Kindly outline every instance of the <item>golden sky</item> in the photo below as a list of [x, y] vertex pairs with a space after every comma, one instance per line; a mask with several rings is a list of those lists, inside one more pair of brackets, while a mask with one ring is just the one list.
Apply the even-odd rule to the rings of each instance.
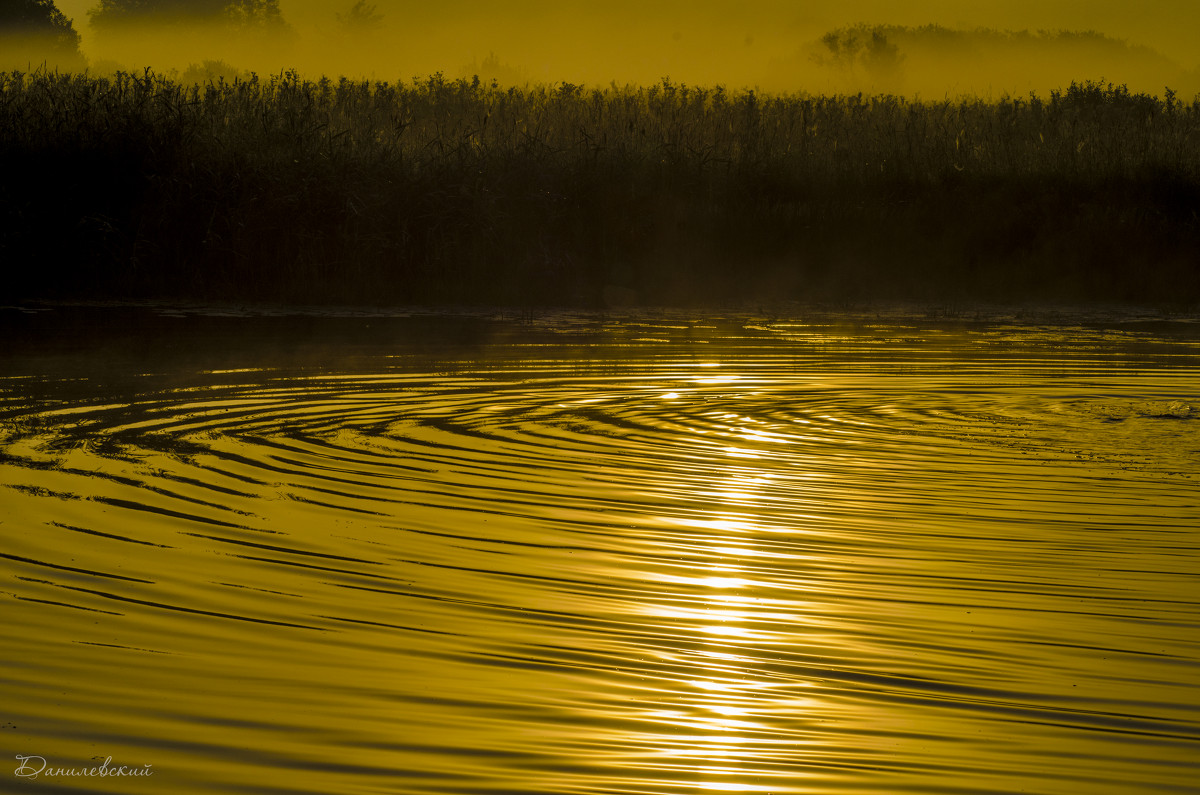
[[[777, 90], [881, 89], [924, 94], [961, 91], [1023, 92], [1066, 79], [1107, 79], [1156, 92], [1166, 83], [1187, 95], [1200, 69], [1196, 31], [1200, 29], [1200, 3], [1190, 0], [1002, 0], [891, 2], [884, 0], [750, 0], [746, 2], [695, 0], [585, 2], [528, 0], [501, 3], [478, 0], [447, 0], [438, 4], [375, 0], [383, 24], [367, 35], [350, 36], [338, 23], [336, 14], [348, 10], [354, 0], [280, 0], [292, 33], [282, 42], [234, 42], [225, 32], [192, 30], [183, 42], [178, 33], [154, 32], [138, 39], [104, 40], [88, 29], [86, 12], [96, 0], [58, 0], [84, 37], [85, 55], [132, 69], [145, 65], [182, 69], [205, 58], [219, 58], [237, 67], [264, 73], [294, 66], [304, 72], [360, 75], [395, 81], [440, 70], [450, 76], [468, 75], [499, 63], [501, 79], [593, 84], [657, 81], [664, 76], [694, 84], [750, 85]], [[1151, 62], [1142, 54], [1129, 63], [1114, 63], [1111, 55], [1062, 52], [1054, 60], [1002, 52], [976, 53], [971, 63], [954, 64], [925, 56], [911, 45], [904, 53], [902, 71], [881, 85], [860, 85], [867, 77], [814, 70], [813, 45], [828, 30], [860, 23], [917, 26], [933, 24], [964, 30], [983, 27], [1005, 30], [1091, 30], [1153, 49], [1173, 63]]]

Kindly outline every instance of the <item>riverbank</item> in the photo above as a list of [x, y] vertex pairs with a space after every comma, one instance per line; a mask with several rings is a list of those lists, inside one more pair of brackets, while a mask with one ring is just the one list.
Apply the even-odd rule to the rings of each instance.
[[564, 85], [518, 89], [433, 78], [402, 84], [302, 80], [297, 74], [190, 88], [149, 73], [114, 77], [0, 75], [0, 155], [9, 166], [0, 180], [0, 247], [7, 265], [3, 299], [141, 298], [358, 304], [671, 305], [747, 300], [1094, 301], [1193, 306], [1200, 297], [1200, 103], [1128, 93], [1123, 87], [1084, 83], [1044, 98], [919, 102], [893, 97], [771, 96], [671, 84], [602, 89]]

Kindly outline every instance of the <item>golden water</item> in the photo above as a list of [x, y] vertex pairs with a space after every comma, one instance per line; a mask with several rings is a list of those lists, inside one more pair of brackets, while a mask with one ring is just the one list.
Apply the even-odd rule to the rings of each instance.
[[[936, 322], [870, 316], [789, 320], [677, 315], [544, 317], [523, 323], [480, 317], [233, 317], [134, 310], [62, 310], [4, 317], [10, 344], [0, 358], [0, 683], [0, 790], [141, 793], [1171, 793], [1200, 791], [1200, 325], [1077, 316]], [[65, 775], [105, 761], [153, 771], [141, 779]], [[63, 774], [17, 777], [17, 754], [37, 757]]]

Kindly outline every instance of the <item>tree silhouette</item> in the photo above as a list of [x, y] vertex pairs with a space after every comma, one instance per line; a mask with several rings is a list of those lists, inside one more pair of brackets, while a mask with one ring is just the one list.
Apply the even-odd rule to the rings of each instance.
[[0, 0], [0, 34], [15, 35], [27, 40], [33, 49], [40, 51], [57, 62], [83, 62], [79, 48], [80, 38], [71, 21], [57, 8], [52, 0]]
[[283, 22], [278, 0], [230, 0], [225, 4], [224, 13], [227, 20], [236, 25], [246, 27], [255, 27], [262, 26], [266, 27], [281, 26]]
[[378, 13], [375, 5], [367, 3], [366, 0], [357, 0], [345, 14], [341, 13], [336, 14], [337, 19], [344, 27], [357, 30], [378, 27], [383, 18], [382, 14]]
[[101, 29], [134, 22], [184, 22], [220, 20], [237, 27], [282, 26], [283, 22], [278, 0], [99, 0], [98, 5], [89, 12], [92, 26]]
[[897, 82], [904, 57], [895, 43], [888, 40], [888, 28], [860, 26], [832, 31], [823, 36], [821, 40], [824, 49], [814, 57], [818, 64], [831, 66], [846, 73], [862, 68], [875, 82], [887, 85]]

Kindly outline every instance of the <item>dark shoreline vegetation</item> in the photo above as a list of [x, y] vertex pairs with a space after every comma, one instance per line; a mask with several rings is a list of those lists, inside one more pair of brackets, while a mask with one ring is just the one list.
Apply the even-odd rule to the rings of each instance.
[[1046, 97], [914, 102], [897, 97], [773, 95], [676, 84], [600, 89], [570, 85], [510, 88], [436, 76], [407, 83], [305, 80], [292, 71], [269, 78], [186, 86], [147, 71], [138, 75], [0, 74], [0, 255], [6, 267], [2, 299], [146, 298], [359, 304], [438, 303], [543, 305], [686, 304], [774, 300], [1069, 300], [1192, 305], [1200, 299], [1200, 105], [1087, 80]]

